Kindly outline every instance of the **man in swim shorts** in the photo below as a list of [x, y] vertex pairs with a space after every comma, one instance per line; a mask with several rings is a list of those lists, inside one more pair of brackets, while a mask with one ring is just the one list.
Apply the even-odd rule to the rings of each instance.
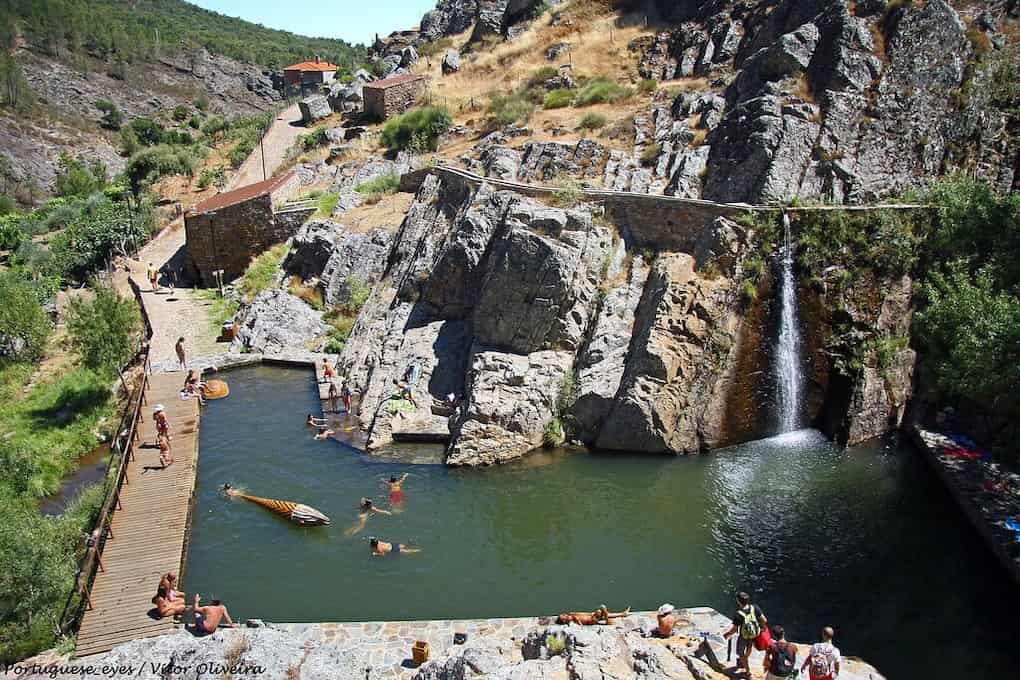
[[194, 600], [195, 629], [198, 634], [214, 633], [220, 625], [221, 621], [225, 619], [228, 626], [233, 627], [234, 625], [225, 606], [217, 599], [213, 599], [211, 605], [204, 606], [200, 606], [200, 596], [196, 592]]
[[400, 543], [390, 543], [381, 541], [375, 537], [369, 537], [370, 546], [372, 550], [373, 556], [383, 556], [387, 554], [413, 553], [417, 553], [422, 550], [418, 548], [412, 548]]

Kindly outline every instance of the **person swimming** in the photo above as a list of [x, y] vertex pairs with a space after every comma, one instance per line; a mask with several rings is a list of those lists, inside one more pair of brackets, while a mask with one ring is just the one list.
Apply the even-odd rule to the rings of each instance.
[[382, 509], [375, 506], [371, 498], [362, 497], [359, 506], [359, 517], [355, 524], [345, 531], [345, 535], [354, 535], [359, 532], [366, 526], [368, 517], [373, 514], [393, 515], [391, 511]]
[[324, 440], [331, 436], [335, 434], [335, 431], [331, 429], [326, 428], [320, 430], [314, 437], [314, 439], [319, 440]]
[[315, 418], [310, 412], [307, 416], [306, 425], [319, 428], [322, 427], [326, 427], [329, 421], [325, 418]]
[[382, 541], [373, 536], [368, 539], [373, 556], [384, 556], [388, 554], [392, 554], [396, 555], [401, 553], [408, 554], [421, 552], [421, 548], [413, 548], [401, 543], [391, 543]]
[[402, 485], [403, 483], [409, 475], [409, 473], [405, 473], [399, 478], [392, 474], [386, 483], [389, 488], [391, 505], [396, 505], [401, 503], [403, 499]]

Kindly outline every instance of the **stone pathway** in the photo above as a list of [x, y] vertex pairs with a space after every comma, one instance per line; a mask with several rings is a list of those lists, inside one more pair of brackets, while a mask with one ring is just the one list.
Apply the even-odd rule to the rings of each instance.
[[300, 135], [308, 132], [301, 122], [301, 115], [298, 105], [294, 104], [277, 114], [276, 119], [263, 139], [261, 147], [257, 146], [252, 154], [242, 163], [233, 179], [229, 182], [225, 190], [235, 189], [264, 180], [261, 149], [265, 150], [265, 169], [267, 177], [271, 177], [284, 162], [288, 151]]

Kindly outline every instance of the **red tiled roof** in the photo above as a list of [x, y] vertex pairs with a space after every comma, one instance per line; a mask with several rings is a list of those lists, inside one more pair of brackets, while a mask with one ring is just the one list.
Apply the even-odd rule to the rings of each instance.
[[246, 186], [230, 191], [217, 194], [196, 204], [189, 213], [196, 214], [209, 212], [240, 203], [270, 193], [280, 187], [294, 175], [293, 170], [280, 176]]
[[309, 71], [321, 71], [325, 72], [338, 70], [339, 66], [323, 61], [307, 61], [285, 67], [283, 71], [300, 71], [304, 72]]
[[382, 89], [407, 82], [425, 79], [428, 76], [421, 74], [400, 74], [402, 75], [393, 76], [385, 79], [363, 84], [365, 88], [376, 89]]

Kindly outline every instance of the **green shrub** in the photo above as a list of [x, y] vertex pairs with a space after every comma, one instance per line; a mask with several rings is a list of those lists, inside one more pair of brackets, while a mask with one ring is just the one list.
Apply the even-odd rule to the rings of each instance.
[[488, 112], [492, 120], [499, 126], [510, 125], [519, 122], [523, 123], [529, 120], [536, 106], [521, 92], [507, 94], [493, 92], [488, 95], [489, 99]]
[[400, 175], [395, 172], [390, 172], [360, 184], [355, 187], [355, 191], [362, 194], [391, 194], [398, 191], [400, 183]]
[[204, 189], [214, 184], [217, 188], [223, 188], [226, 183], [226, 178], [225, 169], [222, 165], [217, 167], [204, 169], [200, 174], [199, 179], [197, 184], [200, 189]]
[[165, 131], [164, 127], [158, 122], [148, 118], [141, 117], [132, 120], [129, 126], [139, 144], [143, 146], [154, 146], [162, 143], [164, 139]]
[[598, 76], [588, 81], [578, 92], [574, 102], [576, 106], [586, 106], [599, 103], [617, 103], [630, 97], [632, 93], [630, 89], [620, 85], [605, 76]]
[[275, 281], [278, 270], [287, 253], [287, 246], [281, 243], [255, 257], [242, 276], [238, 289], [247, 301], [251, 301], [261, 292], [269, 288]]
[[197, 114], [193, 114], [188, 121], [188, 126], [195, 130], [200, 130], [202, 121], [201, 117]]
[[538, 87], [543, 85], [543, 83], [554, 77], [558, 74], [558, 69], [552, 66], [547, 65], [540, 68], [531, 75], [527, 81], [527, 87]]
[[25, 236], [20, 227], [21, 216], [16, 214], [7, 214], [0, 217], [0, 249], [7, 250], [15, 250], [21, 243]]
[[230, 126], [229, 122], [221, 116], [212, 116], [202, 125], [201, 130], [203, 134], [208, 137], [214, 137], [228, 130]]
[[74, 298], [70, 301], [67, 322], [72, 347], [79, 356], [80, 364], [100, 375], [118, 375], [138, 348], [141, 319], [135, 301], [130, 298], [122, 298], [111, 286], [93, 284], [94, 296], [90, 299]]
[[194, 150], [184, 147], [175, 147], [162, 145], [141, 150], [129, 159], [124, 172], [132, 192], [136, 197], [144, 189], [162, 177], [174, 175], [192, 176], [198, 163]]
[[640, 155], [640, 161], [642, 166], [649, 167], [655, 164], [659, 157], [661, 152], [661, 147], [657, 142], [653, 142], [646, 145]]
[[209, 108], [210, 103], [208, 98], [204, 94], [200, 94], [193, 102], [194, 107], [202, 112], [207, 112]]
[[16, 273], [10, 272], [0, 272], [0, 300], [5, 301], [0, 307], [0, 360], [20, 360], [35, 361], [41, 357], [52, 328], [49, 316], [45, 311], [39, 298], [36, 287]]
[[410, 150], [417, 153], [437, 150], [439, 139], [451, 126], [452, 118], [446, 108], [436, 107], [423, 107], [413, 109], [387, 122], [381, 133], [382, 144], [392, 150]]
[[331, 216], [335, 208], [339, 198], [339, 194], [327, 192], [318, 197], [316, 202], [318, 213], [318, 215], [325, 217]]
[[562, 445], [565, 440], [565, 434], [563, 425], [561, 419], [555, 415], [545, 427], [543, 431], [543, 445], [547, 448], [554, 448]]
[[115, 131], [120, 130], [123, 124], [124, 116], [115, 103], [108, 99], [100, 98], [95, 103], [96, 108], [104, 114], [101, 119], [100, 123], [101, 127]]
[[607, 118], [604, 114], [589, 112], [582, 117], [578, 125], [580, 129], [593, 130], [604, 127], [607, 123]]
[[553, 183], [555, 189], [549, 199], [549, 202], [558, 207], [571, 207], [582, 201], [584, 197], [583, 191], [579, 183], [574, 179], [567, 177], [557, 177]]
[[318, 127], [311, 132], [299, 137], [300, 144], [304, 151], [311, 151], [322, 146], [326, 145], [329, 141], [326, 127]]
[[432, 57], [444, 52], [453, 47], [453, 41], [449, 38], [441, 38], [441, 39], [424, 43], [418, 49], [419, 55], [426, 57]]
[[230, 149], [226, 157], [230, 163], [232, 168], [239, 168], [254, 150], [255, 146], [255, 142], [250, 140], [243, 140]]
[[190, 115], [190, 110], [185, 104], [179, 104], [172, 110], [172, 119], [178, 122], [182, 122], [188, 119]]
[[643, 79], [638, 83], [637, 90], [643, 94], [649, 94], [653, 93], [657, 90], [658, 84], [655, 79]]
[[63, 152], [59, 157], [54, 183], [57, 194], [64, 197], [84, 197], [102, 190], [107, 184], [107, 171], [105, 165], [97, 159], [87, 164]]
[[574, 95], [573, 90], [562, 88], [549, 91], [545, 96], [543, 103], [543, 109], [549, 109], [564, 108], [571, 105]]

